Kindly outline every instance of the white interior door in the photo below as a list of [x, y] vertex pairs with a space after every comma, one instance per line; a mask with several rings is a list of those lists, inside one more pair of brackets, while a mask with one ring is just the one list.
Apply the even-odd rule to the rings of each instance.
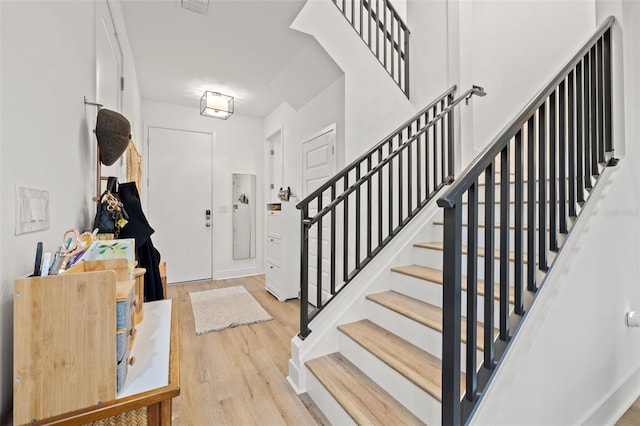
[[[302, 148], [303, 158], [302, 162], [303, 174], [303, 198], [310, 194], [334, 175], [336, 167], [335, 144], [336, 136], [335, 127], [332, 126], [311, 139], [303, 143]], [[318, 225], [310, 228], [309, 237], [309, 259], [308, 266], [309, 288], [309, 302], [316, 306], [318, 279]], [[330, 229], [331, 223], [328, 215], [322, 222], [322, 239], [321, 244], [322, 248], [321, 261], [322, 267], [321, 284], [324, 301], [330, 293], [329, 264], [330, 252]], [[309, 207], [309, 215], [314, 216], [318, 211], [316, 203]], [[323, 199], [323, 206], [328, 205], [330, 201], [328, 192]]]
[[148, 132], [149, 180], [149, 222], [156, 231], [153, 236], [154, 245], [160, 252], [163, 260], [167, 262], [167, 282], [180, 282], [211, 279], [213, 259], [212, 242], [212, 176], [213, 134], [154, 127], [150, 127]]
[[[103, 0], [96, 3], [96, 102], [101, 104], [105, 108], [122, 113], [123, 101], [121, 81], [123, 66], [123, 54], [108, 0]], [[101, 176], [117, 176], [122, 182], [126, 178], [125, 174], [124, 161], [125, 154], [117, 162], [110, 166], [101, 165]]]

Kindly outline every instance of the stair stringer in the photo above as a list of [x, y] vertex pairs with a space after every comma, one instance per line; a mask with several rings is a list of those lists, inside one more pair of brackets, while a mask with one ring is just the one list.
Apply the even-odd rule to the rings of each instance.
[[[632, 380], [640, 375], [638, 357], [640, 342], [640, 334], [625, 325], [625, 311], [638, 308], [637, 301], [629, 300], [629, 284], [620, 279], [609, 278], [629, 275], [615, 270], [635, 270], [621, 240], [626, 238], [612, 222], [622, 220], [611, 215], [629, 193], [624, 194], [629, 176], [616, 176], [624, 166], [620, 164], [616, 169], [605, 169], [572, 229], [528, 312], [470, 419], [470, 424], [484, 425], [535, 424], [614, 424], [623, 412], [622, 407], [638, 394], [624, 395], [624, 389], [639, 392], [640, 386]], [[627, 231], [632, 235], [637, 235], [637, 230]]]
[[413, 262], [413, 242], [427, 238], [433, 238], [436, 231], [432, 225], [432, 221], [440, 210], [434, 199], [418, 213], [405, 227], [348, 285], [308, 326], [313, 332], [303, 341], [297, 334], [291, 341], [291, 357], [289, 361], [289, 373], [287, 380], [296, 392], [300, 394], [307, 392], [307, 377], [311, 374], [303, 363], [309, 360], [338, 351], [339, 332], [337, 328], [338, 325], [363, 319], [367, 317], [368, 309], [366, 295], [391, 289], [391, 278], [395, 273], [390, 270], [392, 266]]
[[345, 85], [345, 141], [352, 141], [345, 148], [345, 158], [347, 163], [356, 158], [371, 147], [371, 141], [379, 141], [381, 135], [387, 135], [419, 110], [409, 100], [377, 59], [363, 42], [335, 5], [330, 0], [308, 0], [292, 23], [290, 28], [313, 36], [332, 59], [344, 71]]

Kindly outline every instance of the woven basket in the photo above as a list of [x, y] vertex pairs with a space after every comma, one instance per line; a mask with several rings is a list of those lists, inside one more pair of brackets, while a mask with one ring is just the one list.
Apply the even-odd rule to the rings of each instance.
[[144, 426], [148, 425], [148, 407], [142, 407], [137, 409], [126, 412], [120, 413], [114, 416], [89, 423], [86, 426]]

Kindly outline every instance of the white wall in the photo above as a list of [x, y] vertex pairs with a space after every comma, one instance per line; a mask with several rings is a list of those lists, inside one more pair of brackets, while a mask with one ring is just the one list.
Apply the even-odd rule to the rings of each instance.
[[[235, 114], [226, 120], [222, 120], [201, 116], [199, 112], [199, 106], [197, 98], [192, 108], [146, 100], [142, 102], [144, 134], [144, 149], [145, 153], [149, 126], [214, 133], [213, 188], [213, 233], [214, 237], [213, 258], [213, 278], [217, 279], [263, 273], [263, 254], [261, 237], [264, 224], [264, 215], [257, 214], [256, 232], [258, 249], [255, 259], [233, 260], [232, 243], [232, 173], [256, 174], [257, 198], [257, 209], [264, 205], [265, 193], [259, 189], [264, 188], [263, 155], [264, 143], [262, 119]], [[149, 191], [143, 191], [143, 205], [147, 206], [145, 194]], [[142, 163], [147, 163], [146, 155]]]
[[530, 424], [614, 424], [640, 393], [640, 330], [625, 326], [625, 312], [640, 309], [640, 189], [637, 184], [640, 180], [638, 165], [640, 161], [640, 126], [637, 119], [640, 114], [640, 85], [637, 77], [640, 71], [640, 3], [633, 1], [597, 1], [597, 22], [614, 13], [617, 19], [614, 30], [614, 39], [623, 42], [614, 46], [614, 64], [623, 66], [624, 70], [613, 70], [625, 80], [614, 85], [615, 145], [626, 154], [616, 169], [609, 169], [595, 190], [587, 212], [593, 215], [582, 217], [570, 244], [561, 255], [566, 261], [547, 281], [505, 360], [474, 418], [473, 424], [487, 425]]
[[465, 146], [462, 153], [464, 162], [468, 162], [495, 137], [498, 133], [559, 70], [591, 34], [595, 27], [595, 9], [593, 0], [575, 0], [553, 1], [525, 0], [513, 1], [476, 0], [471, 2], [460, 1], [458, 28], [460, 36], [460, 82], [464, 88], [474, 83], [485, 88], [487, 96], [472, 103], [472, 133], [465, 133]]
[[[93, 101], [96, 95], [95, 2], [61, 1], [1, 1], [0, 6], [0, 106], [0, 184], [0, 244], [2, 268], [0, 272], [0, 416], [3, 420], [11, 412], [13, 332], [13, 279], [31, 274], [36, 243], [42, 241], [46, 250], [55, 251], [62, 234], [69, 227], [84, 229], [91, 227], [95, 207], [91, 200], [95, 186], [95, 138], [91, 130], [95, 126], [96, 107], [84, 105], [84, 96]], [[48, 230], [16, 236], [14, 217], [16, 184], [50, 191], [50, 226]], [[125, 74], [130, 92], [125, 93], [125, 111], [134, 121], [139, 115], [139, 92], [125, 33], [121, 32], [126, 66]], [[117, 4], [114, 12], [117, 29], [122, 32], [124, 28]]]
[[[337, 165], [340, 170], [344, 165], [344, 145], [345, 123], [344, 100], [345, 95], [344, 78], [342, 76], [297, 112], [284, 102], [264, 119], [264, 139], [275, 133], [278, 129], [283, 128], [283, 187], [291, 186], [292, 193], [299, 197], [290, 201], [296, 202], [301, 200], [302, 182], [302, 143], [308, 140], [311, 136], [333, 124], [336, 124]], [[258, 187], [259, 191], [266, 192], [264, 185]]]
[[381, 140], [413, 115], [415, 109], [368, 48], [345, 20], [338, 9], [332, 3], [321, 0], [308, 1], [292, 24], [291, 28], [313, 35], [335, 62], [345, 72], [345, 164], [349, 163]]

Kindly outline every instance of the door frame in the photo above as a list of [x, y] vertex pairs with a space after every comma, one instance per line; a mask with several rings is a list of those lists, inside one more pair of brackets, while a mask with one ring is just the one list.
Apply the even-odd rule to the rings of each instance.
[[148, 124], [146, 127], [146, 148], [145, 152], [146, 162], [146, 179], [142, 179], [146, 186], [145, 197], [146, 210], [150, 211], [149, 199], [148, 195], [149, 191], [150, 183], [149, 171], [150, 161], [149, 155], [150, 151], [150, 133], [151, 129], [157, 129], [179, 131], [204, 134], [211, 136], [211, 175], [212, 179], [211, 186], [211, 211], [212, 217], [211, 221], [212, 225], [211, 252], [211, 280], [215, 279], [216, 267], [216, 254], [214, 240], [214, 236], [216, 232], [217, 224], [217, 220], [214, 207], [214, 198], [216, 182], [215, 168], [214, 164], [216, 148], [216, 133], [213, 131], [205, 131], [198, 129]]
[[[333, 131], [334, 136], [332, 152], [332, 170], [329, 175], [329, 178], [333, 176], [338, 170], [338, 150], [336, 145], [338, 144], [337, 125], [338, 124], [334, 123], [304, 139], [300, 146], [301, 170], [301, 188], [302, 190], [301, 199], [306, 198], [309, 194], [304, 192], [306, 189], [306, 170], [304, 166], [305, 162], [304, 158], [305, 152], [304, 145], [320, 137]], [[338, 226], [337, 233], [341, 231], [340, 221], [337, 221]], [[324, 299], [324, 293], [330, 294], [324, 291], [324, 286], [322, 290]], [[338, 260], [338, 265], [341, 265], [340, 260]], [[336, 257], [340, 259], [341, 255]], [[314, 285], [314, 293], [316, 288]], [[320, 283], [321, 287], [324, 284]], [[315, 294], [314, 296], [313, 295], [315, 301]]]

